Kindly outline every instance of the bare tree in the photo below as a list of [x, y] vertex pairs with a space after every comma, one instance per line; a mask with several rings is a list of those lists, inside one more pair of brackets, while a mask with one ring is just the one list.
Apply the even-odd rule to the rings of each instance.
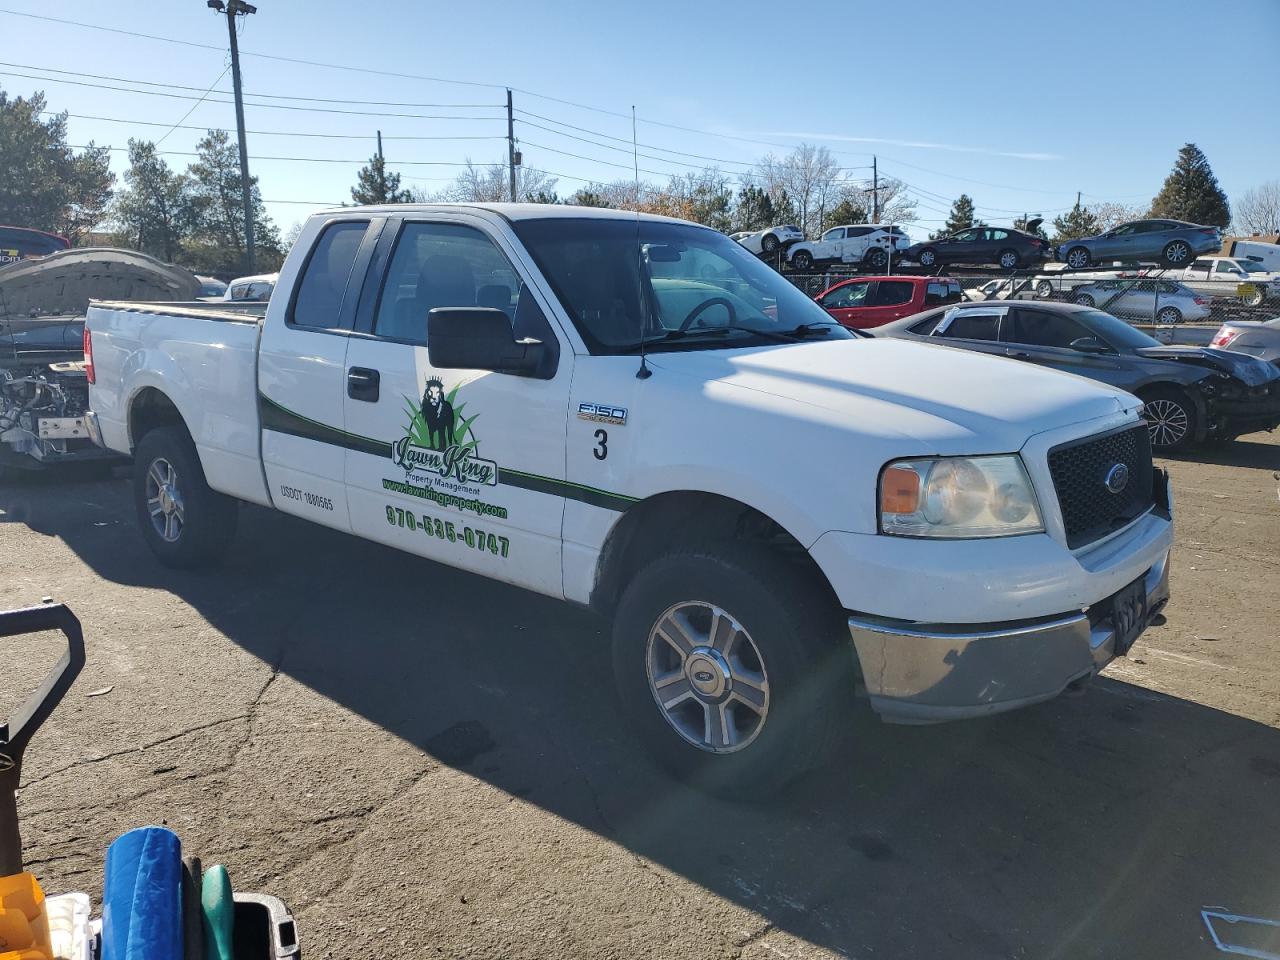
[[1108, 231], [1124, 223], [1149, 217], [1149, 206], [1126, 204], [1112, 201], [1099, 203], [1088, 208], [1096, 220], [1099, 230], [1103, 232]]
[[1271, 180], [1244, 192], [1236, 203], [1234, 227], [1238, 232], [1250, 234], [1280, 234], [1280, 180]]
[[[468, 158], [465, 169], [444, 189], [433, 195], [417, 190], [412, 192], [414, 202], [502, 202], [510, 199], [509, 172], [505, 165], [497, 164], [476, 166]], [[522, 201], [537, 196], [549, 196], [555, 193], [558, 179], [540, 170], [519, 165], [516, 169], [516, 195]]]
[[785, 199], [794, 208], [798, 225], [807, 235], [817, 233], [828, 209], [835, 206], [844, 198], [841, 192], [841, 167], [826, 147], [809, 144], [802, 144], [781, 160], [769, 153], [759, 163], [749, 179], [750, 183], [763, 189], [770, 197], [776, 208], [783, 209]]

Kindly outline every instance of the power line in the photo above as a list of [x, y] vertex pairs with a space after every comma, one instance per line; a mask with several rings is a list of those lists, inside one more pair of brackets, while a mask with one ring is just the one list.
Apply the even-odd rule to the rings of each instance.
[[[258, 136], [277, 136], [328, 139], [367, 140], [371, 139], [367, 134], [345, 134], [310, 132], [251, 130], [245, 132]], [[396, 136], [384, 135], [383, 140], [410, 141], [466, 141], [505, 140], [505, 137], [496, 135], [442, 135], [420, 136]], [[170, 125], [163, 122], [67, 113], [68, 118], [144, 126], [166, 127]], [[205, 131], [223, 129], [204, 125], [179, 125], [174, 125], [174, 129]], [[46, 116], [59, 116], [61, 112], [46, 110], [41, 113]]]
[[[254, 160], [311, 163], [352, 164], [362, 165], [368, 163], [368, 159], [345, 159], [289, 156], [269, 156], [254, 154]], [[388, 160], [386, 164], [394, 166], [432, 166], [463, 167], [476, 165], [465, 161], [434, 161]], [[202, 154], [194, 151], [156, 151], [158, 155], [197, 157]], [[113, 152], [128, 152], [126, 147], [92, 147], [92, 149], [107, 150]], [[88, 145], [68, 145], [70, 149], [77, 150], [90, 149]]]
[[[254, 108], [317, 113], [325, 113], [360, 116], [389, 117], [434, 120], [480, 121], [496, 121], [501, 117], [479, 116], [434, 115], [333, 109], [281, 104], [251, 103]], [[124, 87], [58, 78], [37, 76], [9, 71], [0, 71], [0, 75], [22, 77], [39, 81], [73, 85], [136, 94], [184, 100], [198, 100], [203, 99], [190, 95], [148, 90], [138, 90]], [[233, 105], [233, 100], [210, 99], [205, 102], [227, 105]]]
[[232, 68], [229, 63], [205, 92], [205, 94], [191, 106], [183, 116], [162, 135], [159, 139], [155, 141], [154, 146], [158, 146], [186, 120], [195, 111], [217, 84], [226, 74]]

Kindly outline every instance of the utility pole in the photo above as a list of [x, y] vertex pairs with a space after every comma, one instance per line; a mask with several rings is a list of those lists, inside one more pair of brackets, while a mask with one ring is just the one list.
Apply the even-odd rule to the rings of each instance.
[[1078, 191], [1077, 194], [1076, 208], [1079, 209], [1081, 202], [1082, 192]]
[[872, 222], [878, 224], [880, 221], [880, 217], [878, 193], [878, 176], [877, 157], [873, 154], [873, 186], [872, 190], [873, 196], [873, 211]]
[[510, 202], [517, 202], [516, 168], [518, 160], [515, 148], [512, 90], [507, 87], [506, 96], [507, 124], [508, 128], [509, 172], [509, 180]]
[[377, 165], [378, 173], [379, 199], [381, 203], [387, 203], [387, 193], [385, 173], [385, 160], [383, 154], [381, 131], [377, 130], [377, 155], [378, 161]]
[[251, 186], [249, 174], [236, 23], [236, 16], [246, 16], [257, 12], [256, 7], [242, 0], [207, 0], [208, 7], [226, 15], [228, 27], [238, 139], [244, 224], [245, 264], [246, 273], [252, 274], [254, 270], [255, 255], [254, 250], [254, 228], [252, 212]]

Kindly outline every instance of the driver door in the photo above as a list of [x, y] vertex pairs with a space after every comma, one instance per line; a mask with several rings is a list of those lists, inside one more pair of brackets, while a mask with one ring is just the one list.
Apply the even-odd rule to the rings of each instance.
[[1088, 353], [1072, 348], [1071, 343], [1084, 339], [1102, 342], [1087, 328], [1070, 317], [1056, 312], [1032, 308], [1018, 307], [1010, 310], [1003, 327], [1003, 337], [1007, 343], [1007, 353], [1010, 357], [1121, 386], [1119, 355], [1113, 350], [1105, 354]]

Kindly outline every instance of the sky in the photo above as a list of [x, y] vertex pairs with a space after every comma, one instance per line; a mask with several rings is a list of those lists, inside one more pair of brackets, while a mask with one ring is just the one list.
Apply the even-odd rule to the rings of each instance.
[[[439, 191], [464, 162], [505, 163], [505, 88], [511, 86], [524, 165], [558, 174], [557, 192], [566, 197], [586, 182], [630, 178], [631, 107], [635, 106], [642, 176], [654, 182], [711, 164], [736, 177], [769, 153], [780, 156], [802, 141], [827, 146], [852, 178], [870, 177], [873, 154], [881, 174], [902, 179], [918, 203], [917, 236], [940, 226], [954, 197], [969, 192], [986, 222], [1002, 224], [1027, 211], [1053, 218], [1076, 201], [1145, 204], [1155, 195], [1185, 141], [1201, 146], [1229, 197], [1277, 176], [1280, 135], [1271, 92], [1280, 38], [1280, 0], [1234, 0], [1220, 5], [1188, 0], [1075, 0], [1071, 3], [915, 2], [712, 2], [653, 0], [640, 4], [572, 0], [457, 2], [260, 0], [240, 32], [251, 172], [258, 177], [269, 214], [283, 231], [316, 209], [345, 201], [381, 130], [388, 164], [410, 187]], [[39, 0], [0, 0], [0, 86], [13, 96], [44, 90], [51, 110], [68, 110], [70, 141], [114, 146], [113, 169], [123, 172], [128, 138], [157, 139], [171, 166], [182, 170], [205, 128], [235, 129], [225, 20], [199, 0]], [[167, 39], [132, 36], [33, 17], [53, 18]]]

